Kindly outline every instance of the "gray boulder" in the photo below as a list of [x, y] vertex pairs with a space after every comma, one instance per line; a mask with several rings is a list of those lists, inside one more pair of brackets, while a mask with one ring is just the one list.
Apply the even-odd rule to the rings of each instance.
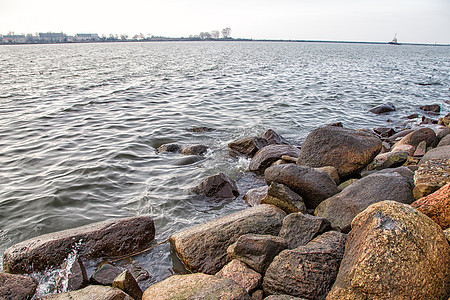
[[361, 131], [338, 127], [326, 126], [315, 130], [308, 135], [302, 146], [298, 159], [297, 164], [313, 167], [317, 167], [332, 166], [336, 168], [341, 178], [355, 174], [362, 170], [366, 165], [370, 163], [377, 154], [381, 151], [382, 145], [381, 140], [374, 135]]
[[32, 278], [20, 275], [11, 274], [5, 273], [0, 273], [0, 298], [3, 299], [31, 299], [36, 291], [37, 284]]
[[71, 229], [56, 232], [36, 237], [14, 245], [5, 250], [3, 257], [3, 267], [6, 272], [13, 273], [28, 273], [36, 271], [40, 271], [53, 266], [60, 266], [78, 243], [78, 255], [82, 258], [93, 258], [111, 256], [118, 256], [136, 252], [147, 247], [154, 238], [155, 233], [155, 229], [153, 221], [150, 216], [139, 216], [135, 217], [109, 220]]
[[446, 136], [442, 138], [437, 146], [438, 147], [446, 146], [450, 146], [450, 135], [446, 135]]
[[300, 212], [306, 212], [306, 207], [302, 197], [283, 184], [274, 182], [272, 182], [269, 187], [264, 198], [259, 202], [265, 204], [270, 204], [274, 205], [283, 210], [287, 213]]
[[248, 233], [274, 235], [278, 235], [281, 227], [282, 221], [286, 215], [283, 211], [271, 205], [259, 205], [199, 225], [187, 228], [174, 234], [170, 238], [170, 242], [177, 255], [184, 264], [186, 268], [192, 272], [201, 272], [211, 274], [215, 274], [226, 264], [230, 261], [227, 252], [227, 248], [241, 236]]
[[422, 164], [429, 160], [448, 159], [450, 159], [450, 145], [448, 146], [443, 146], [432, 149], [425, 154], [420, 161], [419, 165], [420, 164]]
[[263, 280], [263, 289], [266, 294], [284, 294], [311, 299], [324, 299], [334, 283], [344, 251], [346, 239], [346, 235], [335, 231], [329, 231], [317, 237], [304, 246], [289, 250], [282, 251], [272, 262], [267, 270]]
[[266, 235], [246, 234], [238, 238], [238, 240], [227, 249], [228, 254], [231, 258], [240, 260], [259, 273], [263, 274], [276, 255], [277, 255], [283, 250], [287, 248], [287, 244], [286, 240], [277, 236]]
[[253, 172], [263, 172], [267, 168], [273, 163], [278, 160], [284, 155], [289, 156], [297, 157], [299, 154], [299, 150], [297, 147], [290, 145], [280, 145], [275, 144], [269, 145], [264, 147], [257, 152], [256, 153], [251, 160], [249, 166], [249, 170]]
[[448, 299], [450, 283], [450, 247], [440, 227], [429, 218], [408, 205], [392, 201], [384, 201], [372, 205], [357, 216], [352, 223], [352, 229], [348, 237], [344, 256], [335, 283], [326, 299]]
[[284, 218], [281, 230], [280, 231], [279, 236], [283, 238], [287, 241], [288, 245], [288, 249], [293, 249], [305, 245], [317, 236], [327, 231], [331, 230], [331, 224], [327, 219], [323, 218], [300, 213], [292, 213]]
[[292, 164], [285, 164], [287, 165], [272, 166], [265, 170], [265, 178], [266, 182], [269, 186], [273, 182], [284, 184], [302, 197], [307, 208], [315, 208], [319, 203], [335, 194], [339, 192], [336, 184], [329, 174], [326, 173], [307, 166], [300, 166]]
[[328, 219], [331, 223], [332, 227], [342, 231], [346, 232], [350, 229], [350, 225], [354, 217], [372, 204], [378, 202], [385, 200], [394, 200], [403, 203], [409, 204], [414, 201], [413, 192], [413, 188], [408, 180], [401, 175], [395, 172], [384, 174], [378, 172], [361, 179], [352, 184], [336, 195], [322, 202], [315, 210], [314, 215]]
[[219, 173], [209, 177], [205, 179], [198, 185], [192, 189], [194, 193], [208, 197], [219, 198], [234, 198], [240, 195], [235, 181], [230, 178], [223, 173]]

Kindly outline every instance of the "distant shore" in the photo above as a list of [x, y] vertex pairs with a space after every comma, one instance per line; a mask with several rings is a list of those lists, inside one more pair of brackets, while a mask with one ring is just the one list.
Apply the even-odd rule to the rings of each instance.
[[[294, 40], [272, 39], [252, 39], [238, 38], [216, 39], [187, 38], [155, 37], [140, 40], [130, 39], [123, 40], [119, 39], [110, 39], [94, 41], [73, 41], [51, 42], [46, 42], [42, 41], [18, 43], [4, 42], [0, 42], [0, 45], [22, 45], [45, 44], [75, 44], [98, 43], [115, 43], [138, 42], [184, 42], [188, 41], [199, 42], [280, 42], [303, 43], [322, 43], [345, 44], [364, 44], [387, 45], [391, 43], [387, 42], [376, 42], [354, 41], [340, 41], [318, 40]], [[391, 46], [450, 46], [450, 44], [436, 44], [424, 43], [399, 43]]]

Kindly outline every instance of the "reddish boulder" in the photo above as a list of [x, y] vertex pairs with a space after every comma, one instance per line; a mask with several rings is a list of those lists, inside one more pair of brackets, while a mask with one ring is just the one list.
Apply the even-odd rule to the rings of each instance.
[[450, 182], [437, 191], [412, 203], [411, 206], [415, 208], [429, 217], [439, 225], [444, 230], [450, 227]]

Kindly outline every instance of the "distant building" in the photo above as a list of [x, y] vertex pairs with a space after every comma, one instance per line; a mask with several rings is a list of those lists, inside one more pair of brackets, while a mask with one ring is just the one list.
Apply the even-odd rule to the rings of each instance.
[[46, 33], [39, 33], [39, 38], [41, 41], [48, 42], [62, 42], [66, 41], [66, 35], [63, 33], [55, 33], [50, 32]]
[[75, 35], [75, 40], [79, 42], [94, 41], [100, 41], [100, 37], [95, 33], [89, 33], [87, 34], [81, 33]]
[[2, 40], [3, 43], [25, 43], [26, 41], [26, 36], [24, 35], [3, 35], [1, 40]]

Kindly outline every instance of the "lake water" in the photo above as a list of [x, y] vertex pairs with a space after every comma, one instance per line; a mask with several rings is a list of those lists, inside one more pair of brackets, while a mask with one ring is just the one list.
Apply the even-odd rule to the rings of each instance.
[[[379, 126], [403, 127], [407, 119], [402, 117], [418, 112], [419, 105], [438, 103], [442, 106], [441, 117], [449, 112], [450, 62], [450, 47], [307, 43], [231, 42], [154, 42], [148, 43], [118, 43], [0, 46], [0, 252], [20, 241], [43, 234], [107, 219], [147, 214], [154, 217], [158, 243], [178, 230], [246, 207], [241, 196], [235, 200], [209, 201], [193, 196], [189, 190], [207, 176], [222, 172], [237, 180], [242, 195], [250, 187], [260, 185], [260, 180], [246, 172], [249, 160], [229, 157], [227, 143], [243, 136], [262, 134], [266, 129], [273, 129], [298, 146], [310, 131], [319, 126], [338, 121], [351, 128], [371, 128]], [[168, 242], [134, 258], [152, 276], [142, 286], [162, 280], [174, 272]], [[186, 144], [203, 144], [209, 147], [208, 153], [200, 161], [192, 161], [179, 154], [159, 154], [154, 150], [162, 144], [171, 142]], [[389, 115], [375, 115], [367, 112], [371, 107], [389, 101], [398, 109]], [[214, 128], [212, 132], [196, 133], [189, 129], [202, 126]], [[414, 127], [417, 121], [405, 126]]]

